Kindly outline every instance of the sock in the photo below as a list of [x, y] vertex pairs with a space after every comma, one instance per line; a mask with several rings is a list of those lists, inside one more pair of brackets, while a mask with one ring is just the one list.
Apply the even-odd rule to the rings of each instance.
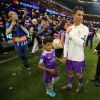
[[83, 76], [81, 74], [80, 78], [78, 78], [80, 84], [83, 83]]
[[74, 75], [68, 75], [68, 84], [72, 84], [74, 79]]
[[53, 85], [51, 81], [50, 83], [48, 83], [46, 84], [46, 88], [47, 92], [49, 92], [53, 91]]
[[59, 79], [59, 77], [55, 77], [57, 78], [52, 78], [52, 84], [54, 85]]

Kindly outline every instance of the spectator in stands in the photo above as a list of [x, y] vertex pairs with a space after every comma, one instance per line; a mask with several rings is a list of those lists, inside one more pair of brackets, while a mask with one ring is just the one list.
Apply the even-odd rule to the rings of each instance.
[[73, 17], [69, 16], [67, 17], [67, 21], [64, 27], [67, 31], [67, 28], [71, 26], [72, 24], [72, 18]]
[[89, 32], [86, 42], [86, 46], [88, 46], [88, 42], [90, 41], [90, 48], [94, 47], [93, 46], [93, 39], [95, 34], [96, 36], [94, 25], [93, 27], [93, 23], [90, 23], [89, 28]]
[[39, 50], [37, 49], [39, 48], [38, 45], [40, 41], [38, 31], [38, 27], [39, 27], [37, 19], [32, 19], [32, 24], [30, 30], [30, 31], [32, 34], [32, 42], [33, 44], [32, 53], [34, 53]]
[[[55, 44], [55, 48], [54, 46], [55, 50], [55, 53], [56, 57], [60, 58], [62, 56], [63, 52], [64, 43], [65, 39], [64, 41], [65, 37], [65, 32], [64, 25], [65, 27], [65, 22], [62, 22], [61, 24], [57, 29], [56, 33], [54, 35], [54, 41], [52, 42], [56, 41], [57, 42], [58, 40], [58, 45], [56, 42]], [[56, 46], [57, 45], [59, 46]]]
[[8, 47], [7, 42], [7, 38], [5, 32], [5, 26], [3, 18], [0, 16], [0, 51], [4, 54], [8, 54], [7, 51], [7, 45]]

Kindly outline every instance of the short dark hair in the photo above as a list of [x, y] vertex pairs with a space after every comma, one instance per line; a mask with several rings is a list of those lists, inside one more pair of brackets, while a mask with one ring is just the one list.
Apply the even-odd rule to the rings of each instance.
[[84, 12], [84, 10], [82, 6], [76, 6], [73, 11], [73, 15], [74, 14], [79, 10]]
[[49, 36], [47, 36], [44, 40], [44, 45], [48, 43], [49, 41], [51, 43], [52, 42], [52, 38]]

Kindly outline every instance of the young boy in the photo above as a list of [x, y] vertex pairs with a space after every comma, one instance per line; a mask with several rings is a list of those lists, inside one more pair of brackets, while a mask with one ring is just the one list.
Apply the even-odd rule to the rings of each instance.
[[44, 80], [46, 87], [46, 92], [49, 96], [54, 97], [56, 94], [53, 89], [53, 86], [58, 79], [59, 79], [56, 65], [55, 60], [55, 53], [53, 48], [52, 47], [52, 42], [51, 44], [52, 40], [49, 38], [45, 38], [44, 42], [44, 46], [43, 47], [44, 51], [43, 51], [39, 62], [38, 67], [39, 68], [43, 70], [44, 70]]

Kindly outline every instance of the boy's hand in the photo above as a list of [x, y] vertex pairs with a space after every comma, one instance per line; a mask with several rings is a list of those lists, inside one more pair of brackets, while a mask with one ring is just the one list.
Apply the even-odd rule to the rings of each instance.
[[65, 64], [67, 60], [68, 59], [64, 57], [63, 59], [56, 57], [56, 59]]
[[55, 74], [55, 69], [49, 69], [49, 73], [53, 75]]
[[66, 64], [67, 58], [64, 57], [64, 58], [60, 60], [62, 63]]

